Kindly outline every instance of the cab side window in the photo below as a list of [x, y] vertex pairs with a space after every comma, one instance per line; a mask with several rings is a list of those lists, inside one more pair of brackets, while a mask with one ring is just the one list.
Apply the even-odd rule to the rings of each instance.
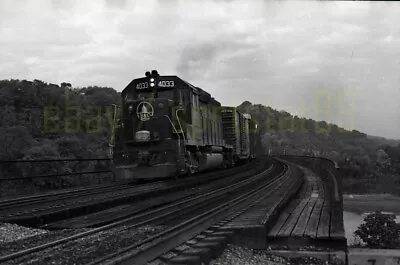
[[198, 99], [198, 95], [194, 93], [192, 93], [192, 106], [194, 107], [198, 107], [199, 104]]

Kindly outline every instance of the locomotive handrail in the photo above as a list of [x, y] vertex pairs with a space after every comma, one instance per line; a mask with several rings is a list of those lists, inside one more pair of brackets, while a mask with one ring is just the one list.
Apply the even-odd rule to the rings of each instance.
[[184, 142], [185, 144], [186, 142], [186, 140], [183, 129], [181, 125], [180, 120], [178, 116], [178, 111], [181, 111], [185, 109], [182, 108], [178, 108], [180, 109], [177, 109], [175, 113], [176, 115], [177, 120], [180, 127], [180, 131], [181, 130]]
[[[184, 156], [187, 154], [186, 143], [187, 142], [185, 136], [183, 129], [181, 125], [180, 120], [178, 115], [178, 111], [180, 111], [184, 110], [184, 109], [180, 107], [180, 108], [175, 111], [176, 117], [182, 133], [184, 143], [183, 146], [184, 152]], [[192, 167], [192, 162], [190, 157], [189, 160], [190, 158], [190, 164]], [[180, 149], [180, 146], [179, 147]]]
[[[171, 125], [178, 137], [178, 156], [180, 160], [181, 155], [180, 150], [181, 141], [179, 140], [181, 139], [179, 135], [178, 131], [177, 131], [175, 126], [168, 115], [162, 115], [167, 118]], [[150, 118], [156, 118], [161, 116], [153, 116]]]
[[167, 115], [159, 116], [153, 115], [155, 116], [151, 116], [151, 119], [161, 118], [162, 117], [166, 117], [169, 121], [176, 134], [178, 134], [179, 140], [180, 140], [179, 134], [177, 130], [176, 129], [176, 128], [172, 122], [169, 116]]

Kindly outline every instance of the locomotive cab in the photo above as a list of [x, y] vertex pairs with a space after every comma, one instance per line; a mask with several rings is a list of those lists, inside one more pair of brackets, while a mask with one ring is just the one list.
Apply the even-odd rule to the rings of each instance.
[[250, 156], [249, 125], [246, 116], [235, 111], [228, 115], [221, 110], [221, 103], [216, 100], [208, 93], [200, 88], [195, 86], [176, 76], [161, 76], [154, 70], [146, 73], [144, 77], [132, 80], [122, 92], [122, 117], [119, 121], [116, 132], [113, 156], [113, 172], [125, 178], [137, 179], [169, 177], [195, 173], [212, 169], [234, 166], [237, 159], [247, 160]]
[[176, 81], [174, 77], [160, 77], [156, 70], [151, 73], [147, 72], [146, 77], [133, 80], [122, 92], [123, 101], [122, 110], [122, 118], [117, 125], [115, 150], [113, 155], [114, 167], [114, 173], [125, 176], [125, 178], [151, 178], [178, 175], [185, 173], [184, 158], [183, 159], [184, 145], [185, 110], [183, 107], [181, 92], [178, 86], [175, 85]]

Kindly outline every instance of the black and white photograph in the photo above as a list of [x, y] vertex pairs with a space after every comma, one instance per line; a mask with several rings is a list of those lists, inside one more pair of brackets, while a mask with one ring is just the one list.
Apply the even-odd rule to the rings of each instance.
[[0, 265], [280, 265], [400, 265], [400, 1], [228, 0], [0, 0]]

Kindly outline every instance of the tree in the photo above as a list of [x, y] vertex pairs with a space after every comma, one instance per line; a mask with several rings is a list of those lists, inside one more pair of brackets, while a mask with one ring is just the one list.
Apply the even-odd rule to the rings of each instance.
[[390, 167], [391, 163], [390, 158], [388, 155], [383, 149], [379, 149], [378, 151], [377, 149], [377, 164], [385, 168]]
[[59, 85], [61, 85], [61, 88], [67, 88], [65, 87], [71, 88], [71, 84], [69, 83], [63, 82]]
[[398, 242], [400, 234], [397, 225], [395, 221], [395, 215], [387, 214], [383, 214], [377, 210], [375, 213], [367, 215], [364, 219], [364, 223], [360, 225], [354, 234], [360, 238], [366, 243], [368, 247], [377, 248], [391, 248], [395, 246]]
[[22, 126], [11, 126], [13, 127], [0, 128], [0, 143], [2, 144], [2, 148], [0, 152], [0, 160], [11, 160], [20, 159], [23, 155], [25, 150], [36, 144], [36, 142], [31, 136], [29, 131], [26, 127]]

